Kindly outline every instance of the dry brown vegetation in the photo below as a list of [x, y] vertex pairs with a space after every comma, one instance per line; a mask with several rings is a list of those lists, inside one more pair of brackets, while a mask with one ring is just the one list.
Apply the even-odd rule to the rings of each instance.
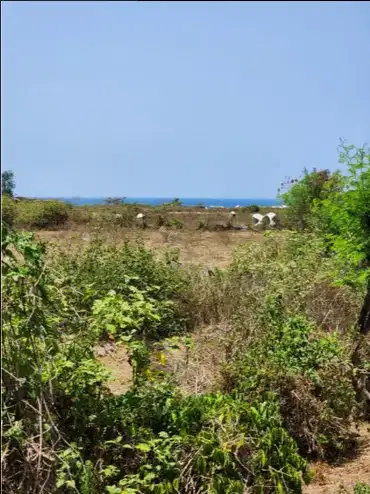
[[157, 251], [168, 248], [178, 248], [180, 252], [180, 258], [182, 263], [201, 264], [212, 267], [226, 267], [230, 262], [233, 249], [238, 246], [251, 241], [263, 242], [263, 234], [257, 232], [247, 231], [208, 232], [176, 231], [164, 229], [160, 230], [142, 230], [129, 228], [113, 229], [100, 229], [94, 230], [86, 228], [80, 228], [75, 230], [56, 230], [52, 231], [44, 230], [37, 231], [37, 236], [42, 240], [63, 246], [68, 249], [79, 248], [85, 246], [94, 239], [99, 238], [108, 244], [123, 245], [125, 241], [143, 242], [146, 247]]

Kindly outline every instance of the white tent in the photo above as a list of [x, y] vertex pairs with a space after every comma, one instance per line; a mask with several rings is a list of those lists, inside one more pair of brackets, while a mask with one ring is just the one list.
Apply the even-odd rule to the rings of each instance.
[[276, 224], [275, 220], [276, 216], [276, 214], [272, 212], [270, 212], [265, 215], [265, 216], [269, 218], [270, 226], [275, 226]]
[[253, 221], [253, 225], [256, 226], [261, 225], [263, 220], [264, 216], [259, 213], [254, 213], [252, 216]]

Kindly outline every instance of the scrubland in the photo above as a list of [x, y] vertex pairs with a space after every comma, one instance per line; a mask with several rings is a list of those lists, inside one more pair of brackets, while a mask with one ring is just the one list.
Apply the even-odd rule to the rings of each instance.
[[[2, 488], [9, 493], [211, 493], [370, 493], [369, 395], [370, 345], [366, 296], [369, 292], [370, 182], [369, 155], [359, 150], [347, 149], [349, 176], [308, 173], [285, 192], [287, 207], [277, 228], [255, 231], [250, 224], [251, 211], [241, 212], [237, 221], [250, 227], [248, 231], [214, 231], [211, 223], [223, 222], [226, 212], [183, 211], [176, 208], [148, 212], [148, 229], [140, 230], [123, 215], [134, 217], [138, 210], [126, 205], [101, 207], [97, 218], [91, 209], [38, 205], [33, 208], [65, 208], [65, 220], [37, 222], [25, 219], [25, 202], [3, 201], [2, 248]], [[183, 215], [180, 228], [171, 219]], [[159, 223], [158, 216], [170, 219]]]

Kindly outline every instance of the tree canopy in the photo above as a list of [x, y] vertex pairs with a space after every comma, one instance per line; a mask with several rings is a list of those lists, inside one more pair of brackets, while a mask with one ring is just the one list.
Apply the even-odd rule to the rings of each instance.
[[1, 183], [2, 181], [2, 194], [5, 194], [9, 196], [13, 197], [14, 193], [15, 185], [14, 173], [10, 170], [5, 170], [7, 171], [2, 172]]

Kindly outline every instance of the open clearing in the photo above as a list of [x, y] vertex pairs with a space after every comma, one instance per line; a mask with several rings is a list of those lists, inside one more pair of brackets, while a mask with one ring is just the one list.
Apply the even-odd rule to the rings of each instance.
[[82, 231], [63, 230], [55, 231], [39, 231], [37, 234], [42, 240], [64, 245], [71, 248], [75, 248], [86, 244], [95, 238], [100, 238], [109, 243], [119, 245], [128, 240], [143, 242], [146, 247], [152, 249], [175, 248], [180, 249], [180, 259], [182, 263], [204, 264], [211, 267], [226, 267], [230, 262], [233, 249], [239, 245], [252, 241], [263, 241], [263, 234], [250, 231], [231, 232], [197, 232], [164, 230], [148, 230], [144, 231], [124, 229], [119, 229], [115, 231], [103, 231], [95, 232], [90, 230]]

